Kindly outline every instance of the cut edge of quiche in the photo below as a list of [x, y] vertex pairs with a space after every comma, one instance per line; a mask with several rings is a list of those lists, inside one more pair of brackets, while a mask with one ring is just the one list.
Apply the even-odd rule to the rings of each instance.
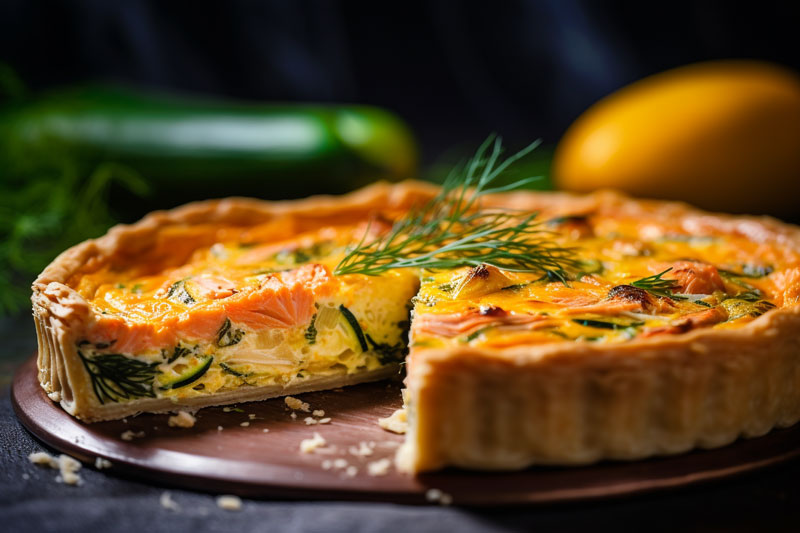
[[[634, 226], [638, 234], [664, 239], [675, 260], [682, 251], [724, 245], [704, 239], [711, 234], [736, 235], [737, 243], [785, 264], [757, 283], [734, 271], [721, 288], [715, 278], [691, 278], [683, 296], [672, 299], [631, 289], [634, 277], [614, 270], [604, 277], [590, 273], [570, 285], [530, 276], [490, 279], [491, 295], [471, 289], [469, 269], [423, 276], [410, 272], [375, 277], [331, 275], [333, 265], [312, 258], [320, 241], [336, 249], [338, 233], [347, 241], [366, 229], [361, 223], [382, 213], [399, 213], [435, 195], [438, 188], [417, 182], [377, 184], [345, 196], [279, 202], [233, 199], [203, 202], [149, 215], [134, 225], [114, 227], [106, 236], [75, 246], [57, 258], [34, 282], [32, 301], [39, 343], [39, 380], [49, 396], [71, 414], [86, 421], [117, 419], [140, 412], [160, 412], [258, 400], [386, 378], [398, 372], [408, 320], [408, 302], [414, 297], [406, 382], [409, 431], [397, 458], [400, 468], [417, 473], [452, 466], [490, 470], [523, 468], [535, 464], [585, 464], [604, 459], [634, 459], [725, 445], [741, 436], [753, 437], [800, 420], [800, 229], [771, 219], [709, 214], [678, 203], [633, 200], [608, 191], [585, 196], [556, 193], [515, 192], [487, 197], [490, 206], [560, 214], [576, 235], [582, 234], [581, 215], [599, 216], [606, 236], [614, 233], [616, 218]], [[640, 269], [637, 279], [681, 265], [654, 259], [655, 270], [643, 271], [651, 257], [625, 236], [608, 240], [614, 250], [594, 242], [600, 257], [619, 257]], [[735, 284], [770, 286], [773, 307], [748, 315], [752, 298]], [[115, 366], [116, 351], [140, 354], [136, 365]], [[665, 318], [651, 309], [653, 305], [680, 308], [680, 318]], [[232, 285], [225, 270], [210, 268], [221, 256], [238, 276]], [[716, 309], [726, 324], [709, 326], [706, 309]], [[138, 288], [113, 281], [127, 276], [144, 280]], [[268, 369], [246, 358], [247, 352], [268, 358]], [[596, 296], [594, 301], [574, 301], [576, 291]], [[268, 271], [250, 271], [267, 257], [271, 262]], [[201, 273], [185, 270], [193, 263], [207, 266]], [[217, 244], [238, 241], [236, 249]], [[133, 265], [152, 266], [131, 272]], [[278, 247], [260, 246], [265, 239]]]

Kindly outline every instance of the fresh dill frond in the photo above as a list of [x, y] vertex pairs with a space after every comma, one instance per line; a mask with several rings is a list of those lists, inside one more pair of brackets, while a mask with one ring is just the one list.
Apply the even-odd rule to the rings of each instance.
[[91, 380], [92, 387], [99, 402], [104, 405], [107, 401], [116, 402], [144, 397], [154, 398], [153, 381], [158, 373], [157, 362], [151, 363], [131, 358], [118, 354], [97, 355], [93, 357], [85, 356], [79, 349], [78, 354]]
[[396, 222], [388, 233], [371, 241], [367, 240], [369, 228], [361, 240], [336, 267], [335, 274], [355, 274], [378, 275], [388, 270], [402, 268], [449, 269], [465, 266], [491, 265], [507, 271], [554, 273], [565, 283], [568, 271], [578, 268], [582, 263], [575, 256], [577, 248], [561, 246], [553, 240], [554, 233], [536, 219], [537, 213], [482, 207], [481, 200], [486, 195], [518, 189], [538, 180], [539, 176], [520, 179], [503, 186], [491, 185], [512, 165], [539, 146], [537, 141], [502, 161], [502, 140], [491, 136], [482, 144], [473, 158], [464, 165], [453, 170], [444, 182], [439, 194], [421, 208], [414, 209]]
[[116, 221], [109, 206], [108, 197], [111, 185], [115, 183], [141, 196], [147, 193], [147, 184], [134, 170], [112, 163], [105, 163], [97, 167], [85, 180], [66, 159], [62, 162], [55, 163], [52, 169], [31, 174], [18, 175], [5, 169], [0, 169], [0, 316], [15, 313], [30, 305], [30, 292], [27, 288], [35, 275], [39, 272], [63, 250], [87, 238], [99, 236]]
[[658, 297], [676, 298], [674, 291], [680, 287], [679, 281], [672, 279], [664, 279], [662, 276], [671, 271], [671, 267], [658, 274], [650, 276], [634, 281], [630, 285], [644, 290]]

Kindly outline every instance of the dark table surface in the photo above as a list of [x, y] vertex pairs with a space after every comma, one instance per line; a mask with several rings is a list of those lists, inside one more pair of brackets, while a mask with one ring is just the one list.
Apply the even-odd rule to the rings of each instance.
[[[13, 370], [35, 350], [35, 335], [30, 317], [0, 320], [0, 334], [4, 340], [0, 350], [0, 531], [92, 531], [97, 532], [120, 531], [276, 531], [285, 532], [308, 531], [334, 532], [387, 531], [439, 532], [575, 530], [579, 529], [674, 530], [679, 528], [722, 531], [800, 531], [800, 461], [796, 460], [768, 469], [709, 484], [628, 498], [573, 504], [508, 508], [484, 508], [428, 507], [373, 503], [319, 501], [266, 501], [244, 500], [241, 512], [224, 511], [216, 506], [213, 494], [171, 488], [119, 477], [112, 471], [98, 471], [86, 465], [81, 473], [84, 483], [79, 488], [55, 482], [56, 471], [35, 466], [26, 459], [31, 451], [48, 450], [20, 425], [10, 405], [9, 386]], [[167, 490], [181, 510], [172, 512], [162, 507], [158, 499]]]

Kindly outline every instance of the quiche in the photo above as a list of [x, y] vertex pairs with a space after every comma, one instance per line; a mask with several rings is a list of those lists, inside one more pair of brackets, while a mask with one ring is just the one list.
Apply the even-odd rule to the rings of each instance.
[[[373, 185], [349, 195], [273, 203], [239, 198], [203, 202], [149, 215], [136, 224], [119, 226], [62, 254], [34, 281], [32, 302], [39, 343], [39, 379], [47, 394], [69, 413], [85, 421], [117, 419], [141, 412], [163, 412], [268, 398], [388, 378], [405, 366], [408, 432], [397, 461], [403, 469], [417, 473], [452, 466], [490, 470], [523, 468], [533, 464], [578, 465], [605, 459], [632, 459], [720, 446], [796, 423], [800, 410], [800, 229], [772, 219], [709, 214], [679, 203], [636, 200], [609, 191], [582, 196], [563, 193], [491, 190], [447, 219], [431, 221], [419, 207], [443, 198], [439, 187], [418, 182]], [[421, 227], [403, 242], [409, 221]], [[447, 231], [437, 250], [425, 248]]]

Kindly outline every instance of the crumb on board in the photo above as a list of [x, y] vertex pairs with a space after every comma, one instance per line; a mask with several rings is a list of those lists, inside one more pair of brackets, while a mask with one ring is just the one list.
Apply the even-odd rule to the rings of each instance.
[[342, 458], [338, 458], [334, 460], [332, 464], [334, 468], [339, 469], [340, 469], [344, 468], [348, 466], [348, 461]]
[[314, 431], [313, 437], [309, 439], [305, 439], [301, 441], [300, 446], [300, 451], [303, 453], [313, 453], [317, 449], [323, 447], [327, 444], [326, 440], [318, 433]]
[[367, 464], [367, 472], [369, 476], [383, 476], [388, 474], [391, 467], [392, 462], [389, 458], [385, 458]]
[[351, 455], [358, 456], [368, 456], [373, 454], [373, 450], [374, 446], [370, 447], [368, 443], [364, 441], [360, 441], [358, 446], [350, 446], [348, 450]]
[[141, 438], [145, 436], [145, 432], [143, 431], [135, 432], [131, 430], [127, 430], [120, 435], [120, 439], [127, 441], [131, 441], [135, 438]]
[[378, 419], [378, 423], [381, 428], [388, 431], [399, 434], [405, 434], [408, 428], [407, 413], [405, 409], [398, 409], [393, 414], [388, 417]]
[[192, 414], [186, 411], [181, 410], [176, 415], [168, 417], [168, 426], [173, 427], [190, 428], [195, 425], [196, 419]]
[[263, 433], [268, 433], [269, 431], [269, 429], [267, 428], [265, 428], [263, 429], [262, 430]]
[[98, 456], [95, 460], [94, 465], [97, 470], [107, 469], [112, 467], [112, 462], [107, 459], [99, 457]]
[[223, 425], [222, 427], [221, 425], [217, 427], [217, 431], [219, 432], [223, 431], [224, 427], [223, 429]]
[[358, 468], [353, 465], [349, 465], [345, 470], [345, 475], [348, 477], [354, 477], [356, 476], [358, 472]]
[[247, 415], [250, 420], [254, 420], [256, 418], [256, 414], [252, 413], [251, 413]]
[[290, 415], [292, 419], [296, 419], [297, 418], [297, 414], [294, 412], [292, 412], [291, 415]]
[[320, 409], [319, 409], [312, 411], [312, 415], [315, 417], [320, 418], [325, 416], [325, 411]]
[[242, 509], [242, 500], [238, 496], [232, 495], [221, 495], [216, 498], [216, 503], [219, 508], [230, 511], [238, 511]]
[[331, 422], [331, 418], [330, 417], [326, 417], [318, 420], [318, 423], [321, 424], [327, 424]]
[[244, 427], [248, 427], [250, 424], [250, 422], [249, 421], [245, 421], [240, 423], [240, 426]]
[[309, 403], [303, 401], [291, 396], [284, 397], [285, 404], [292, 410], [297, 410], [305, 412], [310, 412], [310, 407]]
[[175, 512], [180, 512], [180, 507], [177, 502], [173, 500], [170, 492], [163, 492], [160, 496], [159, 500], [160, 504], [163, 508]]
[[308, 425], [313, 425], [318, 423], [319, 422], [315, 419], [311, 417], [305, 417], [304, 420], [305, 424]]

